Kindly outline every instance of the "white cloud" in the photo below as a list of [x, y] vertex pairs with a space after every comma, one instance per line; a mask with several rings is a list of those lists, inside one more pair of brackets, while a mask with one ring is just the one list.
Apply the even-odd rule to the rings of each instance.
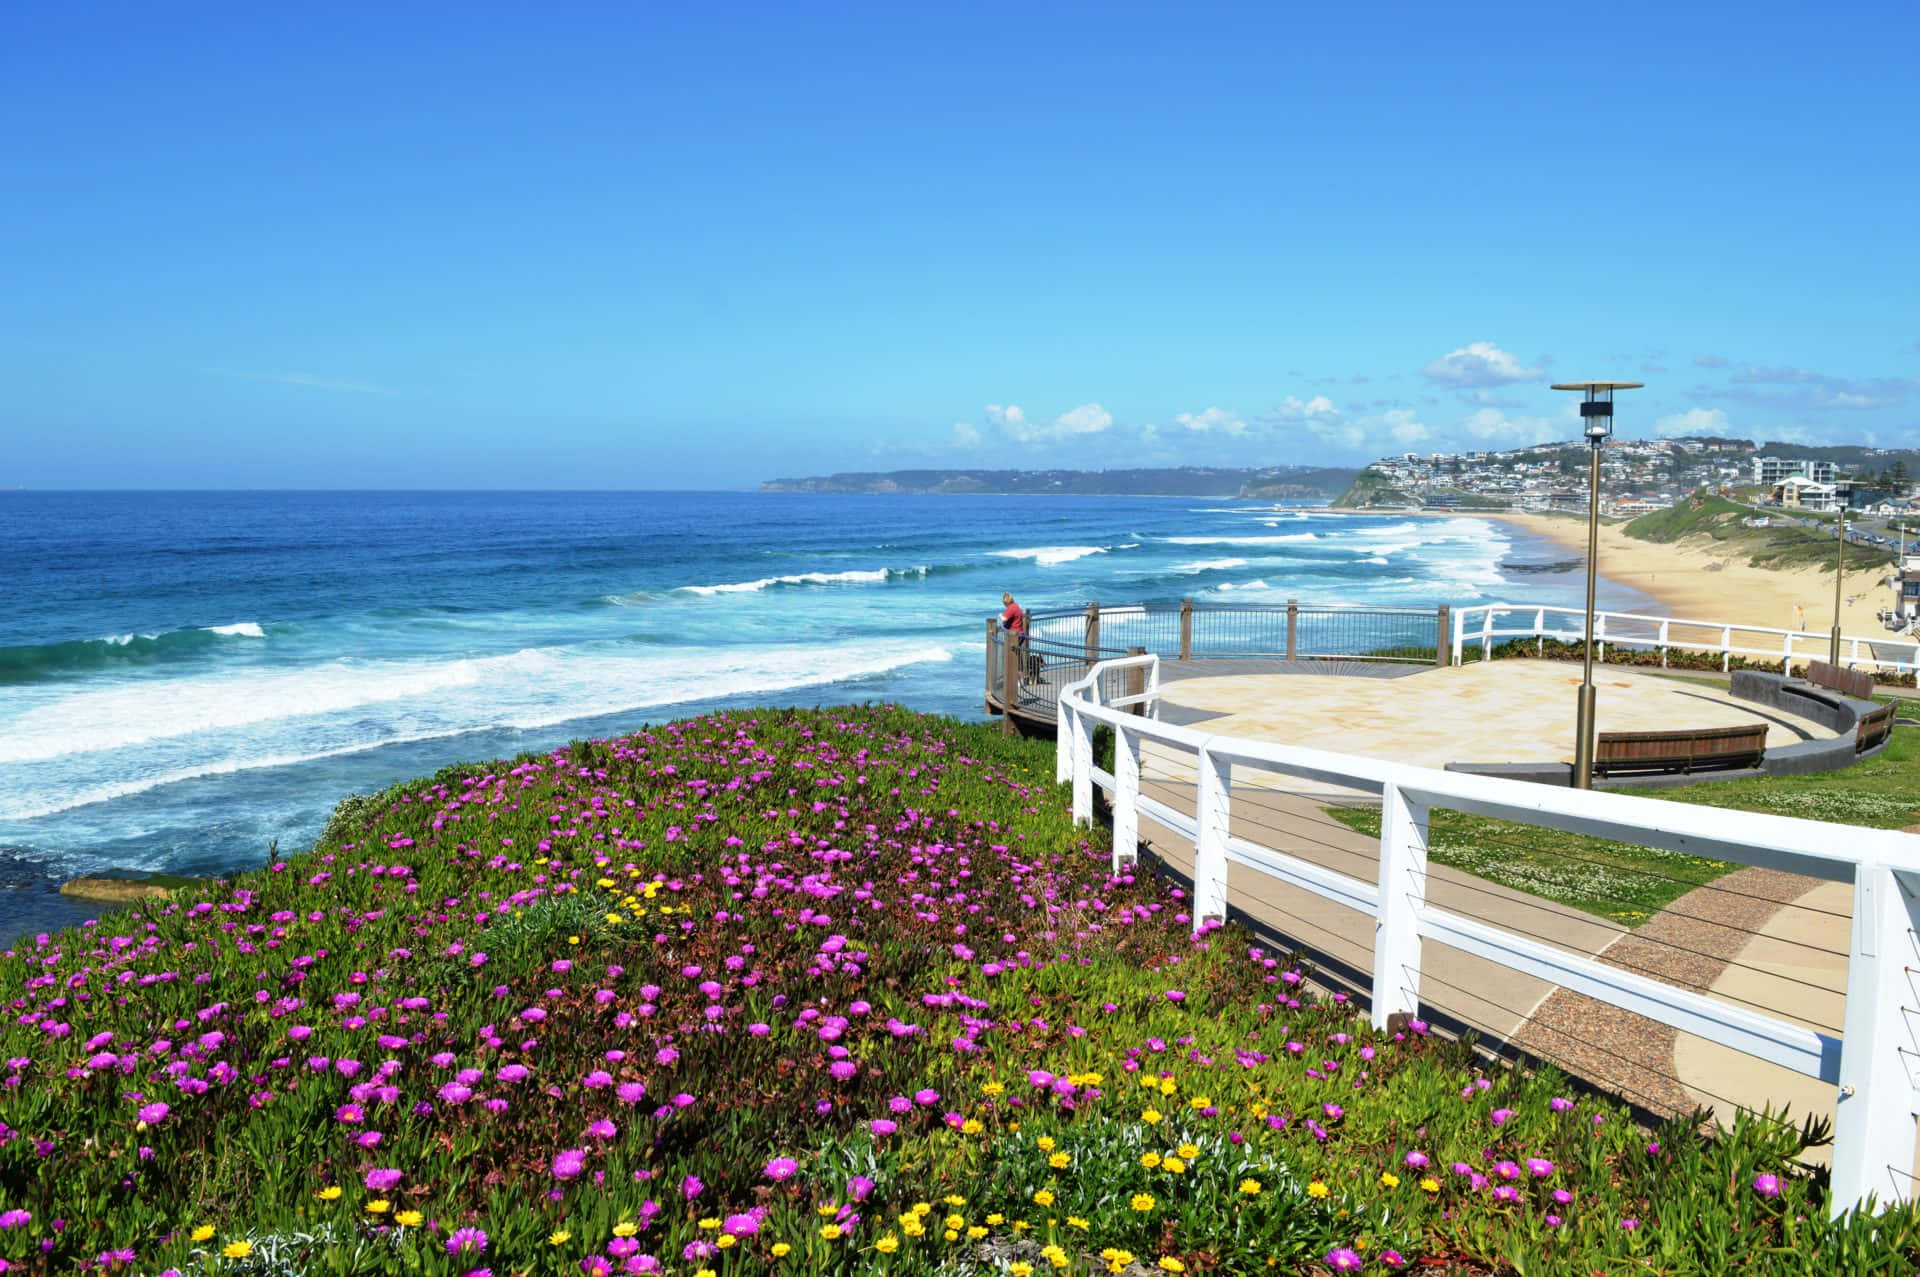
[[1547, 419], [1535, 417], [1510, 418], [1496, 408], [1485, 407], [1475, 411], [1462, 421], [1461, 428], [1466, 434], [1479, 441], [1505, 441], [1517, 444], [1529, 444], [1551, 440], [1558, 435], [1554, 427]]
[[1176, 416], [1176, 422], [1190, 431], [1205, 433], [1219, 432], [1224, 434], [1237, 436], [1245, 434], [1248, 426], [1234, 413], [1211, 406], [1199, 413], [1181, 413]]
[[973, 448], [980, 444], [982, 437], [978, 429], [968, 422], [955, 422], [952, 427], [954, 444], [959, 447], [966, 448]]
[[1427, 364], [1422, 370], [1427, 378], [1444, 385], [1461, 388], [1474, 388], [1495, 386], [1537, 378], [1542, 375], [1540, 369], [1523, 367], [1514, 356], [1490, 342], [1481, 341], [1471, 343]]
[[1667, 415], [1654, 422], [1654, 431], [1657, 437], [1667, 438], [1693, 436], [1707, 436], [1726, 437], [1734, 434], [1734, 429], [1724, 410], [1693, 408], [1686, 411]]
[[1279, 406], [1264, 415], [1263, 420], [1279, 423], [1307, 423], [1332, 421], [1340, 416], [1339, 410], [1326, 395], [1316, 395], [1304, 401], [1294, 395], [1288, 395]]
[[1429, 438], [1431, 431], [1416, 418], [1416, 414], [1410, 409], [1392, 409], [1380, 414], [1376, 419], [1378, 427], [1397, 443], [1410, 443]]
[[1108, 430], [1114, 423], [1114, 417], [1097, 402], [1075, 406], [1046, 423], [1031, 420], [1018, 405], [986, 405], [986, 419], [997, 429], [1020, 442], [1056, 441], [1079, 435], [1094, 434]]

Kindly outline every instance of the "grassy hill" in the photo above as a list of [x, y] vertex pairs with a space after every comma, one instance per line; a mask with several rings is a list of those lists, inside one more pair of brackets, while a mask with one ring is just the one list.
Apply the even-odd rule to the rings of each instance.
[[[1783, 568], [1813, 565], [1832, 570], [1836, 557], [1836, 541], [1832, 530], [1803, 528], [1796, 523], [1781, 525], [1782, 512], [1760, 510], [1705, 493], [1698, 493], [1674, 506], [1636, 518], [1625, 525], [1626, 534], [1641, 540], [1669, 543], [1710, 540], [1759, 567]], [[1865, 569], [1892, 564], [1894, 555], [1887, 551], [1849, 544], [1846, 557], [1848, 569]], [[1748, 526], [1746, 519], [1766, 517], [1773, 521], [1763, 527]]]

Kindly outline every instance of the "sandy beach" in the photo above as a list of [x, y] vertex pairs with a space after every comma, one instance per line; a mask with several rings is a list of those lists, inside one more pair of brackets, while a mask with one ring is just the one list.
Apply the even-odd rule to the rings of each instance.
[[[1833, 624], [1834, 582], [1832, 574], [1811, 568], [1777, 570], [1752, 567], [1740, 555], [1723, 550], [1641, 541], [1627, 537], [1618, 525], [1602, 524], [1599, 530], [1599, 572], [1605, 579], [1634, 588], [1656, 600], [1667, 616], [1827, 634]], [[1875, 613], [1892, 602], [1892, 591], [1885, 582], [1890, 570], [1884, 566], [1845, 575], [1841, 625], [1845, 637], [1889, 638]], [[1585, 520], [1541, 514], [1480, 514], [1564, 546], [1571, 555], [1584, 557], [1586, 546]]]

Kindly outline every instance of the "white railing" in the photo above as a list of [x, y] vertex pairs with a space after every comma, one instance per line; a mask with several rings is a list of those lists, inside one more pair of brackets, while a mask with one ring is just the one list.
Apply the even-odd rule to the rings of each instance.
[[[1383, 1030], [1395, 1014], [1419, 1015], [1423, 943], [1436, 942], [1837, 1086], [1832, 1188], [1836, 1213], [1869, 1200], [1902, 1197], [1914, 1159], [1920, 1096], [1914, 1028], [1920, 1017], [1910, 973], [1920, 966], [1920, 838], [1909, 834], [1449, 772], [1328, 751], [1220, 736], [1157, 721], [1158, 658], [1150, 655], [1102, 662], [1058, 697], [1058, 776], [1072, 783], [1074, 818], [1091, 821], [1095, 783], [1111, 797], [1115, 873], [1136, 863], [1143, 815], [1194, 843], [1193, 918], [1196, 931], [1227, 915], [1227, 865], [1240, 865], [1373, 918], [1371, 1021]], [[1435, 807], [1854, 884], [1843, 1034], [1834, 1036], [1569, 952], [1488, 923], [1436, 908], [1426, 901], [1429, 815]], [[1379, 795], [1383, 807], [1377, 880], [1356, 878], [1240, 837], [1229, 830], [1236, 769], [1279, 774]], [[1160, 755], [1191, 755], [1197, 798], [1192, 813], [1140, 792], [1141, 748], [1151, 741]], [[1145, 691], [1114, 698], [1101, 695], [1110, 675], [1145, 667]], [[1114, 770], [1095, 766], [1093, 732], [1100, 724], [1114, 732]]]
[[[1595, 615], [1595, 658], [1604, 659], [1607, 644], [1660, 651], [1663, 665], [1670, 650], [1718, 653], [1723, 671], [1730, 669], [1732, 656], [1803, 663], [1828, 659], [1831, 635], [1826, 629], [1815, 632], [1599, 610]], [[1584, 610], [1579, 608], [1501, 604], [1466, 606], [1453, 611], [1452, 664], [1460, 665], [1466, 644], [1478, 642], [1483, 660], [1489, 658], [1495, 641], [1519, 638], [1551, 639], [1578, 644], [1584, 639]], [[1907, 672], [1915, 669], [1914, 639], [1891, 635], [1884, 638], [1841, 637], [1841, 660], [1849, 667]]]

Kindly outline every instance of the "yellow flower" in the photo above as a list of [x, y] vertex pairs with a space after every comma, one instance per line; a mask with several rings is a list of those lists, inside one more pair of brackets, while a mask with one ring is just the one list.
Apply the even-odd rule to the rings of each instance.
[[343, 1189], [337, 1185], [329, 1185], [319, 1190], [315, 1196], [324, 1201], [333, 1201], [339, 1199], [342, 1195]]
[[205, 1242], [213, 1237], [216, 1230], [212, 1225], [201, 1225], [194, 1228], [190, 1235], [193, 1242], [198, 1243]]
[[738, 1244], [738, 1238], [728, 1233], [722, 1233], [715, 1240], [714, 1244], [718, 1249], [725, 1250]]
[[1177, 1149], [1178, 1156], [1188, 1161], [1199, 1158], [1200, 1152], [1198, 1147], [1190, 1143], [1183, 1143]]
[[1022, 1261], [1014, 1261], [1009, 1268], [1010, 1277], [1030, 1277], [1033, 1272], [1032, 1264]]
[[[823, 1218], [829, 1218], [835, 1215], [839, 1209], [838, 1205], [833, 1203], [824, 1203], [816, 1208], [816, 1213]], [[719, 1226], [717, 1220], [715, 1226]]]
[[1055, 1200], [1055, 1196], [1051, 1191], [1043, 1189], [1035, 1192], [1031, 1200], [1044, 1207], [1051, 1207]]
[[1036, 1144], [1039, 1149], [1044, 1152], [1050, 1152], [1054, 1150], [1056, 1146], [1056, 1142], [1053, 1137], [1044, 1135], [1037, 1138]]
[[1311, 1197], [1318, 1199], [1326, 1198], [1329, 1194], [1329, 1189], [1324, 1183], [1316, 1180], [1311, 1182], [1308, 1187], [1308, 1192]]
[[421, 1212], [414, 1210], [403, 1210], [395, 1215], [395, 1222], [403, 1227], [416, 1227], [420, 1225], [424, 1218]]
[[1157, 1152], [1149, 1151], [1142, 1154], [1140, 1159], [1142, 1166], [1148, 1169], [1153, 1169], [1159, 1166], [1161, 1159]]
[[1130, 1203], [1134, 1210], [1140, 1212], [1151, 1211], [1156, 1204], [1156, 1200], [1151, 1194], [1140, 1193], [1133, 1196]]
[[1238, 1187], [1240, 1193], [1249, 1196], [1257, 1196], [1262, 1190], [1262, 1185], [1260, 1181], [1250, 1178], [1242, 1180]]
[[617, 1237], [630, 1237], [636, 1235], [639, 1231], [639, 1226], [631, 1220], [623, 1220], [615, 1225], [612, 1230], [613, 1234]]
[[1184, 1264], [1176, 1258], [1169, 1256], [1161, 1258], [1158, 1262], [1158, 1268], [1170, 1273], [1181, 1273], [1185, 1272]]
[[1203, 1110], [1212, 1105], [1211, 1098], [1204, 1096], [1195, 1096], [1190, 1099], [1189, 1103], [1191, 1108], [1196, 1111]]
[[899, 1248], [899, 1241], [897, 1237], [890, 1233], [875, 1241], [874, 1249], [883, 1254], [892, 1254]]
[[705, 1217], [698, 1220], [697, 1225], [699, 1229], [711, 1231], [718, 1230], [721, 1226], [721, 1222], [719, 1218], [715, 1217]]
[[784, 1257], [791, 1252], [792, 1246], [785, 1242], [777, 1242], [771, 1248], [772, 1255], [776, 1258], [780, 1258]]
[[928, 1202], [918, 1202], [911, 1208], [914, 1215], [923, 1217], [931, 1213], [933, 1208]]
[[1065, 1251], [1057, 1245], [1050, 1245], [1043, 1248], [1041, 1254], [1054, 1269], [1061, 1269], [1066, 1267], [1070, 1261]]
[[967, 1200], [964, 1196], [950, 1194], [943, 1198], [943, 1203], [950, 1207], [960, 1207], [965, 1205]]
[[964, 1120], [960, 1128], [963, 1135], [977, 1135], [984, 1129], [983, 1124], [977, 1119], [969, 1118]]
[[1141, 1115], [1141, 1120], [1150, 1125], [1156, 1125], [1163, 1119], [1163, 1115], [1157, 1110], [1152, 1108], [1144, 1109]]
[[571, 935], [568, 942], [571, 945], [577, 945], [581, 942], [581, 938], [577, 935]]
[[573, 1236], [568, 1230], [561, 1229], [550, 1233], [548, 1240], [550, 1245], [557, 1247], [563, 1245]]
[[715, 1270], [703, 1268], [697, 1271], [694, 1277], [717, 1277]]
[[996, 1212], [988, 1215], [985, 1221], [989, 1226], [997, 1227], [1005, 1222], [1004, 1217], [1001, 1213]]
[[953, 1229], [946, 1229], [943, 1233], [944, 1240], [951, 1243], [957, 1241], [960, 1235], [958, 1231]]
[[1169, 1077], [1161, 1080], [1158, 1085], [1158, 1089], [1163, 1096], [1171, 1096], [1177, 1089], [1177, 1084], [1175, 1079]]
[[392, 1206], [388, 1199], [381, 1198], [366, 1202], [365, 1209], [367, 1213], [376, 1214], [385, 1214]]
[[1438, 1192], [1440, 1187], [1439, 1183], [1435, 1178], [1428, 1177], [1420, 1180], [1419, 1185], [1421, 1190], [1430, 1194], [1434, 1194]]
[[1399, 1178], [1390, 1172], [1383, 1172], [1380, 1177], [1379, 1183], [1383, 1186], [1389, 1188], [1397, 1187], [1401, 1181]]
[[1055, 1152], [1048, 1158], [1049, 1166], [1055, 1169], [1063, 1169], [1070, 1165], [1072, 1160], [1071, 1155], [1065, 1152]]
[[1083, 1231], [1089, 1230], [1090, 1225], [1086, 1219], [1071, 1215], [1069, 1215], [1066, 1220], [1067, 1226]]
[[980, 1240], [988, 1235], [989, 1229], [983, 1226], [977, 1225], [967, 1228], [966, 1233], [969, 1239], [976, 1240]]
[[824, 1239], [829, 1241], [836, 1240], [842, 1235], [842, 1229], [838, 1224], [830, 1223], [819, 1228], [819, 1235]]
[[223, 1249], [223, 1256], [229, 1259], [242, 1259], [248, 1257], [254, 1249], [249, 1241], [237, 1240], [226, 1245]]
[[900, 1225], [903, 1232], [910, 1237], [918, 1237], [924, 1235], [925, 1230], [919, 1221], [919, 1217], [909, 1214], [901, 1218]]
[[1024, 1232], [1030, 1230], [1031, 1226], [1029, 1222], [1024, 1220], [1018, 1220], [1011, 1225], [1015, 1232]]
[[1162, 1160], [1162, 1167], [1172, 1173], [1177, 1174], [1183, 1173], [1186, 1168], [1186, 1162], [1178, 1156], [1168, 1156]]
[[944, 1221], [945, 1228], [952, 1230], [957, 1230], [965, 1227], [965, 1222], [964, 1218], [958, 1215], [949, 1215]]
[[1005, 1092], [1004, 1084], [996, 1082], [988, 1082], [982, 1086], [983, 1093], [989, 1097], [996, 1097]]

